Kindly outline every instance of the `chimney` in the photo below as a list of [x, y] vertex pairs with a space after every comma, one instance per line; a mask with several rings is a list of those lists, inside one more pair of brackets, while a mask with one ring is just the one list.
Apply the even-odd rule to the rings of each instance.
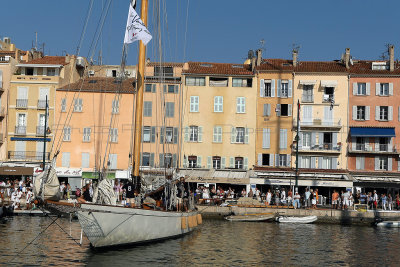
[[350, 48], [346, 48], [345, 51], [344, 62], [345, 60], [344, 64], [345, 62], [346, 69], [349, 69], [350, 65], [349, 67], [350, 61]]
[[390, 45], [389, 48], [389, 64], [390, 62], [389, 68], [390, 66], [389, 70], [391, 71], [394, 71], [394, 45]]
[[251, 60], [251, 70], [254, 71], [256, 64], [256, 59], [254, 56]]
[[293, 49], [292, 52], [292, 63], [295, 68], [297, 65], [298, 51], [297, 49]]
[[260, 66], [261, 65], [262, 55], [262, 50], [260, 49], [259, 48], [256, 52], [256, 66]]

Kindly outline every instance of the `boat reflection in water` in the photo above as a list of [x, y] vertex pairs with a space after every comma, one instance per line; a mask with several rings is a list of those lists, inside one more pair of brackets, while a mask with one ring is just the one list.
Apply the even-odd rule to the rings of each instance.
[[[0, 225], [0, 250], [2, 254], [0, 258], [0, 265], [79, 265], [100, 266], [133, 265], [160, 266], [213, 265], [223, 265], [312, 266], [332, 266], [343, 265], [355, 266], [361, 264], [391, 266], [397, 266], [400, 261], [400, 234], [397, 228], [390, 229], [359, 226], [345, 227], [338, 225], [307, 224], [301, 225], [289, 224], [250, 222], [231, 223], [224, 220], [203, 220], [203, 224], [189, 235], [160, 242], [126, 248], [117, 248], [110, 250], [92, 250], [89, 245], [89, 241], [84, 237], [82, 246], [79, 246], [54, 224], [20, 254], [21, 256], [15, 256], [26, 244], [34, 239], [39, 232], [44, 230], [51, 222], [50, 218], [32, 217], [15, 217]], [[79, 244], [81, 227], [75, 220], [70, 224], [68, 219], [58, 219], [57, 223], [67, 232], [72, 234]]]

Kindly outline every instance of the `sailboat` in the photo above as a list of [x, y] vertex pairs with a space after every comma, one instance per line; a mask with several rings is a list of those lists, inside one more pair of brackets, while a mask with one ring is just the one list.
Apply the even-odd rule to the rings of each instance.
[[[78, 219], [84, 232], [93, 247], [97, 248], [141, 243], [154, 241], [174, 237], [188, 233], [194, 230], [196, 226], [202, 222], [201, 215], [194, 211], [185, 212], [177, 211], [136, 208], [130, 208], [113, 205], [105, 205], [104, 202], [102, 204], [90, 203], [81, 203], [77, 213]], [[134, 8], [134, 4], [131, 2], [127, 26], [127, 30], [124, 43], [129, 43], [129, 39], [134, 40], [140, 39], [137, 84], [133, 157], [131, 157], [132, 163], [132, 179], [137, 190], [140, 190], [141, 184], [140, 168], [141, 130], [142, 126], [143, 106], [144, 74], [145, 64], [146, 44], [151, 38], [145, 26], [147, 22], [148, 0], [142, 0], [141, 15], [142, 20], [138, 17]], [[112, 186], [106, 178], [99, 182], [98, 193], [99, 194], [112, 190]], [[109, 202], [112, 202], [113, 198], [109, 196]], [[124, 61], [120, 66], [124, 67]]]

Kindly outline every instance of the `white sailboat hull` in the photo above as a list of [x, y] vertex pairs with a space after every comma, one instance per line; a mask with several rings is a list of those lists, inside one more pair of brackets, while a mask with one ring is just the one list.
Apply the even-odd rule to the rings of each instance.
[[171, 212], [151, 210], [128, 208], [112, 206], [104, 206], [92, 204], [81, 204], [82, 211], [78, 211], [78, 218], [84, 232], [88, 238], [92, 246], [97, 248], [102, 247], [115, 246], [139, 243], [149, 242], [178, 236], [192, 231], [197, 225], [197, 212]]

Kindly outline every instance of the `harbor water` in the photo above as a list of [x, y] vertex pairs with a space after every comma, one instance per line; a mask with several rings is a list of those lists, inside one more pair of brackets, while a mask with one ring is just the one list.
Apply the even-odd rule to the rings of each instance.
[[[366, 226], [348, 226], [319, 224], [299, 225], [281, 224], [269, 222], [230, 222], [223, 220], [203, 220], [203, 224], [194, 232], [179, 238], [139, 246], [109, 250], [91, 250], [88, 240], [84, 237], [82, 246], [78, 245], [81, 231], [79, 222], [61, 218], [49, 226], [56, 218], [42, 217], [17, 216], [4, 221], [0, 221], [0, 266], [28, 265], [33, 266], [64, 265], [75, 266], [79, 265], [98, 266], [186, 266], [190, 265], [199, 266], [208, 265], [223, 266], [294, 266], [358, 266], [363, 265], [398, 266], [400, 259], [400, 229], [382, 229]], [[72, 239], [67, 234], [72, 235]]]

